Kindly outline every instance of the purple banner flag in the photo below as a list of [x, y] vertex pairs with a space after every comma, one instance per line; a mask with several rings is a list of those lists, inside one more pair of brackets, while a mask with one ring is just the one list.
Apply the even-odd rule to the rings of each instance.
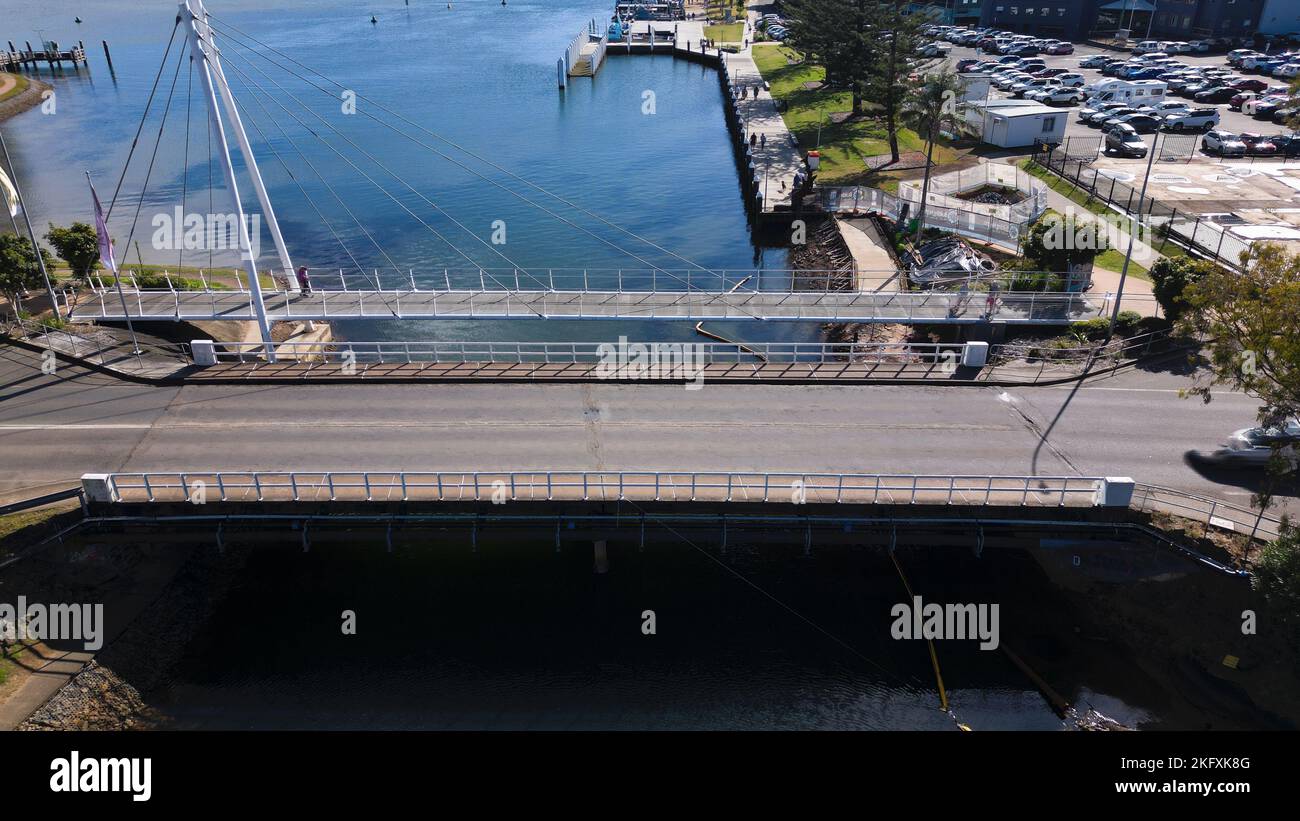
[[94, 204], [96, 229], [99, 243], [99, 254], [101, 262], [111, 270], [116, 270], [114, 258], [112, 241], [110, 237], [101, 205], [92, 182], [88, 179]]

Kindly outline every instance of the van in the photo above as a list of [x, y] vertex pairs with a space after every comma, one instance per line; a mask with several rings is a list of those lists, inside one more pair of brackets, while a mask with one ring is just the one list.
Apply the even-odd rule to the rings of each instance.
[[1084, 88], [1089, 97], [1090, 102], [1123, 102], [1135, 106], [1152, 106], [1157, 103], [1165, 101], [1167, 93], [1167, 83], [1157, 80], [1105, 80], [1093, 84]]

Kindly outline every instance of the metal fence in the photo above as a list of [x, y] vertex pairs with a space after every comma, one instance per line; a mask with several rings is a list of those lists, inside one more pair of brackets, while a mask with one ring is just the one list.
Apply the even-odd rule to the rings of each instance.
[[51, 328], [29, 320], [11, 319], [0, 323], [0, 335], [34, 344], [60, 354], [120, 370], [147, 370], [151, 361], [162, 360], [173, 362], [192, 360], [188, 344], [174, 343], [166, 345], [146, 344], [133, 344], [129, 338], [104, 328], [96, 328], [81, 332], [60, 328]]
[[[1011, 251], [1018, 251], [1021, 237], [1028, 228], [1029, 221], [1019, 222], [999, 218], [964, 207], [926, 206], [925, 227], [935, 228], [997, 245]], [[864, 186], [844, 186], [840, 187], [818, 187], [817, 191], [822, 209], [830, 213], [851, 213], [874, 212], [894, 220], [900, 219], [905, 202], [910, 214], [915, 217], [917, 204], [880, 190]]]
[[[931, 177], [927, 194], [927, 208], [933, 207], [972, 211], [1021, 225], [1031, 224], [1047, 209], [1046, 187], [1041, 181], [1013, 164], [990, 162], [954, 172], [942, 173]], [[977, 190], [985, 187], [997, 187], [1016, 190], [1026, 196], [1025, 200], [1007, 205], [980, 204], [953, 196], [957, 193]], [[919, 204], [922, 185], [921, 181], [908, 181], [899, 185], [900, 198], [913, 204], [914, 212]]]
[[1131, 505], [1135, 510], [1170, 514], [1195, 521], [1207, 526], [1268, 540], [1277, 539], [1284, 525], [1281, 518], [1265, 514], [1262, 510], [1252, 510], [1211, 498], [1159, 486], [1137, 483]]
[[[532, 501], [665, 501], [1041, 506], [1094, 507], [1106, 480], [1098, 477], [1039, 476], [976, 476], [706, 472], [633, 470], [624, 471], [297, 472], [119, 473], [101, 477], [109, 502], [295, 502], [328, 501], [386, 502], [396, 501], [473, 502]], [[88, 498], [96, 499], [96, 490], [88, 488]]]
[[1162, 253], [1170, 240], [1206, 258], [1240, 271], [1242, 255], [1248, 252], [1252, 243], [1234, 235], [1213, 215], [1186, 212], [1162, 202], [1151, 196], [1142, 197], [1140, 190], [1121, 181], [1112, 174], [1090, 166], [1093, 158], [1071, 158], [1067, 153], [1049, 150], [1035, 155], [1035, 160], [1084, 191], [1096, 200], [1147, 222], [1158, 238], [1151, 246]]

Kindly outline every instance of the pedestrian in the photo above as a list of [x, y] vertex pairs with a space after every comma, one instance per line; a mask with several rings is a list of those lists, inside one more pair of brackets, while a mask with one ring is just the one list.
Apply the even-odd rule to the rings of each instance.
[[998, 305], [998, 283], [994, 282], [990, 283], [988, 295], [986, 301], [986, 306], [985, 319], [991, 319]]
[[757, 142], [758, 136], [756, 133], [751, 133], [749, 141], [751, 150], [755, 147]]
[[309, 294], [312, 292], [307, 267], [305, 266], [300, 266], [297, 270], [296, 277], [299, 285], [302, 291]]
[[760, 135], [759, 142], [760, 149], [765, 149], [766, 138], [765, 133]]

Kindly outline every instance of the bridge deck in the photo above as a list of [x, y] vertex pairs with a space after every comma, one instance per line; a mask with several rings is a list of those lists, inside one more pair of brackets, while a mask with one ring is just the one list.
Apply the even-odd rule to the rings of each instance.
[[[667, 319], [684, 320], [753, 319], [785, 321], [972, 323], [990, 319], [1016, 324], [1056, 324], [1108, 315], [1112, 296], [1004, 291], [991, 307], [983, 294], [962, 295], [954, 292], [797, 292], [742, 291], [726, 293], [691, 291], [639, 291], [363, 290], [315, 291], [311, 293], [263, 292], [268, 317], [273, 320], [317, 320], [363, 318], [440, 319]], [[251, 320], [256, 316], [247, 290], [198, 291], [126, 290], [126, 312], [115, 290], [104, 289], [65, 295], [65, 302], [74, 320], [154, 320]]]

